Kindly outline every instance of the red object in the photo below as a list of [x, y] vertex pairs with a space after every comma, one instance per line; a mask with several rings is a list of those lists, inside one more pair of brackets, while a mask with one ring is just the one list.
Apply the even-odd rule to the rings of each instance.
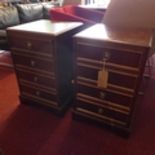
[[73, 21], [82, 22], [86, 24], [94, 24], [102, 21], [104, 15], [104, 11], [103, 13], [100, 11], [92, 10], [80, 7], [79, 6], [67, 5], [67, 6], [56, 8], [52, 8], [50, 11], [51, 20], [54, 21]]

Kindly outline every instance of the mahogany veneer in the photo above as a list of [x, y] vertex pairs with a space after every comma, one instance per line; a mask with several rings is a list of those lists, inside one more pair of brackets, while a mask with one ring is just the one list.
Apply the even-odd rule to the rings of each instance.
[[11, 48], [12, 55], [17, 77], [20, 90], [20, 96], [21, 102], [28, 103], [34, 103], [43, 105], [52, 109], [57, 112], [63, 112], [71, 101], [73, 96], [73, 90], [71, 81], [73, 77], [72, 58], [72, 35], [79, 31], [81, 29], [82, 23], [70, 22], [52, 22], [49, 20], [41, 20], [29, 23], [9, 28], [7, 30], [9, 41]]
[[[74, 40], [76, 56], [75, 63], [76, 72], [75, 73], [75, 82], [76, 90], [75, 103], [73, 112], [73, 116], [76, 118], [80, 117], [85, 118], [96, 121], [117, 129], [120, 129], [128, 133], [130, 132], [135, 109], [136, 105], [136, 101], [137, 95], [148, 53], [151, 47], [152, 33], [150, 30], [145, 30], [121, 29], [109, 27], [102, 24], [97, 24], [89, 28], [80, 32], [74, 36]], [[103, 70], [104, 68], [108, 73], [107, 87], [100, 87], [98, 84], [98, 79], [99, 71]], [[102, 81], [104, 83], [104, 76]]]

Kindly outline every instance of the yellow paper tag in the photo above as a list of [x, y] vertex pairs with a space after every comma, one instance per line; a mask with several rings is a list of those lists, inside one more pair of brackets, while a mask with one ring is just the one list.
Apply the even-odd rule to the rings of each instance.
[[104, 68], [98, 72], [98, 75], [97, 86], [101, 88], [107, 88], [108, 84], [108, 70]]

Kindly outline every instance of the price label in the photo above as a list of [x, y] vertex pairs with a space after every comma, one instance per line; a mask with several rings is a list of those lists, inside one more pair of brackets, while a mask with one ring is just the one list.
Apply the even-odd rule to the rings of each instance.
[[108, 70], [105, 68], [104, 68], [98, 72], [98, 75], [97, 86], [101, 88], [107, 88], [108, 84]]

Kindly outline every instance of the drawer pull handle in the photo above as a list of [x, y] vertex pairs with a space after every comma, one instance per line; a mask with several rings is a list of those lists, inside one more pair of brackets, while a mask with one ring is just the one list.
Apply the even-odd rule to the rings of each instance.
[[99, 108], [98, 111], [99, 114], [102, 114], [104, 110], [101, 108]]
[[34, 82], [37, 82], [38, 81], [38, 77], [35, 76], [34, 78]]
[[32, 43], [31, 42], [27, 42], [27, 48], [31, 49], [30, 48], [32, 47]]
[[104, 92], [100, 92], [100, 97], [101, 99], [105, 99], [106, 95], [106, 93]]
[[30, 63], [32, 67], [34, 67], [36, 63], [35, 64], [35, 60], [34, 62], [32, 59]]
[[109, 60], [111, 55], [110, 52], [106, 51], [105, 53], [104, 51], [104, 57], [102, 58], [106, 61]]
[[40, 91], [36, 91], [36, 95], [39, 96], [40, 96]]

